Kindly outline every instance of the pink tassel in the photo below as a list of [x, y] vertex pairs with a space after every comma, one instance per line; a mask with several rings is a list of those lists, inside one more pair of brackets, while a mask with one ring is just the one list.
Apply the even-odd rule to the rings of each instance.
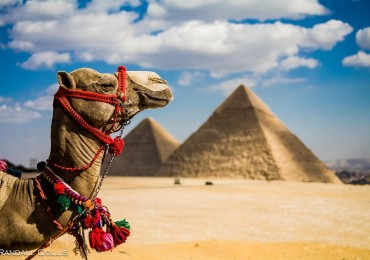
[[103, 230], [97, 227], [95, 227], [89, 234], [89, 240], [91, 248], [94, 248], [96, 251], [101, 252], [110, 250], [114, 248], [114, 243], [112, 235], [103, 231]]
[[6, 171], [8, 167], [6, 162], [1, 160], [0, 161], [0, 171], [6, 172], [4, 171]]
[[119, 227], [115, 225], [111, 229], [110, 227], [108, 232], [112, 234], [114, 243], [116, 246], [121, 244], [125, 242], [127, 238], [130, 234], [130, 230], [127, 229], [123, 227]]

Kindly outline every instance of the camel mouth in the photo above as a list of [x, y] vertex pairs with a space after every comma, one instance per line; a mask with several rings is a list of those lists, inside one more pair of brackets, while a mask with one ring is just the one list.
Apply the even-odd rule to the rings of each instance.
[[140, 107], [145, 108], [152, 108], [163, 107], [167, 105], [172, 101], [173, 97], [172, 92], [168, 89], [164, 89], [166, 90], [158, 91], [137, 91], [140, 101]]

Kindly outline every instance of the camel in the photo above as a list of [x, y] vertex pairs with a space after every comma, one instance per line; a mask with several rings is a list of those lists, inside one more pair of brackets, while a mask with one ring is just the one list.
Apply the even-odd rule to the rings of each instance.
[[[63, 71], [56, 73], [60, 89], [65, 92], [72, 91], [68, 99], [74, 110], [90, 125], [101, 132], [110, 133], [116, 130], [141, 111], [150, 108], [157, 108], [166, 106], [173, 98], [171, 91], [166, 81], [162, 79], [154, 72], [138, 71], [125, 71], [121, 80], [125, 81], [125, 91], [118, 93], [120, 73], [101, 73], [88, 68], [81, 68], [69, 73]], [[55, 174], [82, 196], [91, 197], [99, 183], [101, 168], [104, 152], [96, 153], [102, 146], [102, 142], [91, 132], [85, 128], [69, 114], [57, 99], [59, 91], [54, 98], [51, 131], [51, 148], [47, 165], [54, 170]], [[42, 202], [39, 195], [39, 191], [35, 185], [35, 178], [29, 179], [18, 179], [0, 172], [0, 249], [9, 250], [29, 250], [38, 248], [59, 232], [59, 230], [46, 211], [46, 207]], [[77, 214], [73, 208], [61, 212], [56, 203], [56, 196], [51, 185], [43, 178], [39, 178], [39, 183], [44, 193], [47, 204], [56, 221], [63, 227]], [[98, 100], [74, 97], [75, 93], [80, 94], [84, 97], [84, 93], [97, 93], [99, 97], [111, 97], [116, 94], [120, 101], [124, 100], [123, 108]], [[72, 172], [62, 168], [74, 167], [78, 169]], [[60, 165], [59, 169], [51, 165]], [[125, 95], [125, 100], [121, 98]]]

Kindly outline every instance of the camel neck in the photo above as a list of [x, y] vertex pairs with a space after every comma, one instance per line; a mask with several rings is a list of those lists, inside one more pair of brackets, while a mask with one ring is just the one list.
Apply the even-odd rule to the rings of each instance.
[[[60, 111], [56, 108], [54, 112], [51, 128], [51, 149], [49, 157], [49, 160], [54, 163], [66, 167], [82, 167], [90, 163], [101, 146], [101, 142], [80, 126], [60, 110]], [[54, 168], [56, 174], [58, 175], [75, 190], [85, 197], [90, 197], [94, 190], [96, 184], [99, 178], [102, 160], [103, 155], [101, 153], [91, 166], [87, 169], [83, 171], [70, 172], [70, 171]]]

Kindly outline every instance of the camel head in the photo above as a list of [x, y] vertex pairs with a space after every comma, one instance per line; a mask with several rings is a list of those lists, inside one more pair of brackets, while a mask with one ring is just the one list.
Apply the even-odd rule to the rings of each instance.
[[[159, 75], [154, 72], [144, 71], [127, 71], [126, 76], [126, 99], [123, 106], [123, 112], [118, 115], [116, 122], [122, 122], [122, 120], [128, 120], [138, 113], [146, 109], [162, 107], [166, 106], [173, 98], [171, 91], [166, 81], [162, 79]], [[81, 68], [69, 73], [62, 71], [57, 73], [58, 82], [61, 87], [71, 90], [76, 90], [92, 92], [105, 95], [116, 95], [118, 86], [118, 73], [100, 73], [92, 69], [86, 68]], [[113, 115], [115, 107], [108, 103], [81, 99], [71, 97], [70, 102], [76, 112], [80, 114], [85, 120], [93, 126], [102, 130], [109, 129], [112, 125], [114, 119]]]

